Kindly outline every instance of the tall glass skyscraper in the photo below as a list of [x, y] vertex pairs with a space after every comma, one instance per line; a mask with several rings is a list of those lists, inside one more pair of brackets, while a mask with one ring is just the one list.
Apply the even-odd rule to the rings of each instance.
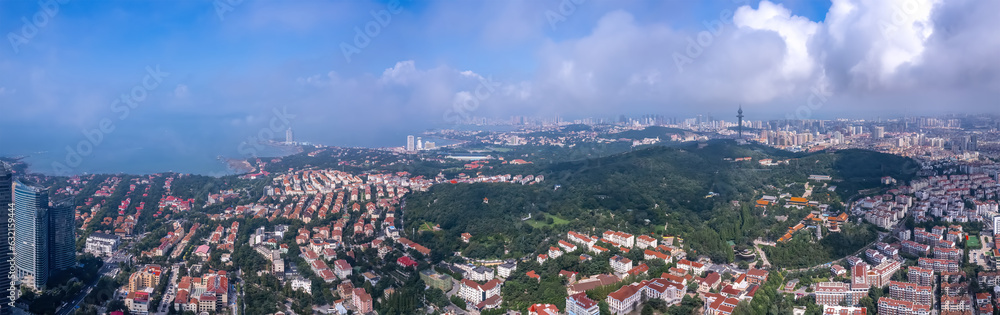
[[14, 244], [15, 262], [18, 278], [24, 286], [40, 290], [44, 289], [49, 273], [49, 217], [48, 196], [46, 192], [40, 188], [24, 184], [19, 181], [14, 181], [13, 185], [14, 205], [14, 217], [16, 239]]
[[74, 207], [71, 198], [54, 202], [49, 211], [49, 227], [50, 267], [53, 271], [66, 269], [72, 267], [76, 264], [76, 249], [75, 226]]
[[13, 279], [11, 277], [12, 264], [10, 259], [12, 254], [9, 237], [11, 237], [9, 220], [10, 214], [10, 209], [13, 204], [11, 175], [0, 161], [0, 235], [6, 238], [0, 241], [0, 315], [6, 315], [11, 314], [12, 310], [11, 302], [11, 295], [16, 293], [16, 288], [11, 291], [11, 283]]

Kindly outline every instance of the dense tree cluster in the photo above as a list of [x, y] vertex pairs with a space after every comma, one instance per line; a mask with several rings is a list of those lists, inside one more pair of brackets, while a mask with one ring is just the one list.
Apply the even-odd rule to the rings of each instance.
[[824, 231], [825, 237], [817, 242], [813, 230], [809, 229], [796, 233], [792, 240], [779, 244], [775, 247], [766, 246], [762, 247], [770, 261], [778, 266], [789, 268], [799, 268], [808, 267], [829, 262], [843, 258], [856, 252], [877, 239], [877, 232], [873, 226], [868, 224], [862, 225], [847, 223], [842, 227], [842, 233], [831, 233]]
[[[437, 185], [427, 192], [413, 193], [407, 201], [408, 236], [435, 251], [437, 257], [446, 257], [456, 251], [473, 258], [518, 258], [544, 251], [570, 230], [593, 234], [609, 229], [645, 233], [683, 236], [694, 255], [706, 255], [719, 262], [734, 262], [732, 243], [747, 249], [756, 238], [775, 240], [815, 208], [784, 207], [784, 201], [764, 209], [751, 206], [763, 194], [804, 193], [808, 175], [833, 175], [834, 182], [810, 182], [813, 195], [809, 198], [829, 205], [832, 210], [843, 210], [842, 198], [853, 196], [860, 190], [880, 187], [879, 177], [890, 176], [904, 180], [913, 176], [912, 160], [874, 152], [855, 150], [796, 154], [756, 145], [736, 145], [730, 141], [710, 141], [706, 147], [693, 144], [675, 144], [671, 147], [656, 146], [594, 159], [503, 168], [498, 171], [529, 170], [545, 176], [545, 181], [532, 185], [505, 184]], [[874, 239], [874, 233], [867, 228], [848, 226], [843, 233], [828, 233], [818, 246], [804, 236], [773, 250], [778, 266], [793, 267], [846, 255]], [[764, 167], [755, 162], [764, 158], [790, 161], [786, 164]], [[467, 232], [474, 236], [468, 244], [461, 242], [459, 235]], [[808, 250], [809, 255], [790, 255], [796, 248]], [[733, 162], [736, 157], [752, 157], [753, 161]], [[441, 232], [420, 227], [440, 225]], [[825, 188], [834, 185], [840, 186], [834, 192]], [[788, 220], [777, 220], [776, 216], [787, 216]], [[865, 163], [878, 166], [856, 167]], [[736, 207], [730, 201], [743, 202]]]

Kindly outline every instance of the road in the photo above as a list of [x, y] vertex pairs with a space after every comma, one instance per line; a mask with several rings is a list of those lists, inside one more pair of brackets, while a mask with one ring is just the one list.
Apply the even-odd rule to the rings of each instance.
[[177, 277], [180, 265], [179, 263], [175, 263], [172, 267], [171, 274], [167, 286], [162, 298], [159, 306], [159, 310], [151, 313], [157, 315], [164, 315], [168, 313], [169, 307], [172, 303], [175, 297], [176, 291], [175, 283], [177, 283]]
[[242, 285], [239, 280], [242, 276], [242, 269], [237, 269], [234, 276], [230, 281], [230, 306], [233, 315], [238, 315], [239, 304], [242, 293]]
[[773, 243], [764, 243], [758, 240], [754, 240], [753, 244], [756, 251], [760, 258], [762, 259], [764, 268], [765, 267], [770, 269], [771, 265], [766, 255], [763, 250], [758, 246], [762, 244], [774, 246]]
[[99, 270], [99, 276], [85, 287], [87, 288], [83, 290], [67, 304], [57, 310], [56, 315], [67, 315], [71, 314], [92, 290], [100, 279], [101, 278], [106, 276], [113, 277], [118, 270], [118, 262], [131, 258], [131, 256], [120, 250], [111, 257], [105, 259], [104, 264]]

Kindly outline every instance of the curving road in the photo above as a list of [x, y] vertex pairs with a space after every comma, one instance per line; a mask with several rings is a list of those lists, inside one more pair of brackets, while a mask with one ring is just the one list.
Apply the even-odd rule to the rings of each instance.
[[101, 278], [106, 277], [113, 277], [113, 273], [118, 272], [118, 262], [128, 259], [130, 255], [125, 254], [122, 250], [114, 254], [113, 256], [106, 259], [104, 265], [100, 268], [98, 272], [100, 276], [95, 278], [91, 283], [87, 284], [86, 289], [82, 290], [77, 296], [72, 299], [66, 304], [59, 308], [56, 312], [57, 315], [70, 315], [76, 310], [78, 306], [92, 290]]
[[765, 253], [759, 246], [760, 245], [768, 245], [773, 246], [773, 243], [768, 243], [762, 242], [759, 240], [754, 240], [753, 242], [755, 250], [763, 262], [763, 266], [769, 268], [772, 266], [767, 258], [766, 254]]

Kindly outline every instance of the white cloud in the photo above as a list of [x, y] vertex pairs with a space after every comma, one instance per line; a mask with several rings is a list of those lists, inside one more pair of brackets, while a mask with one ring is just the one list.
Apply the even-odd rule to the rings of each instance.
[[[185, 84], [167, 83], [175, 88], [156, 93], [134, 114], [137, 119], [162, 113], [210, 115], [222, 125], [258, 126], [269, 118], [271, 108], [287, 106], [300, 115], [303, 135], [310, 124], [325, 133], [370, 128], [434, 127], [457, 100], [473, 97], [484, 80], [498, 84], [470, 115], [484, 116], [552, 114], [597, 116], [639, 113], [660, 113], [679, 116], [695, 113], [726, 113], [742, 102], [758, 119], [779, 118], [804, 103], [813, 86], [830, 85], [832, 105], [823, 109], [860, 114], [872, 109], [899, 112], [899, 105], [930, 110], [945, 104], [952, 110], [997, 111], [996, 95], [1000, 95], [1000, 36], [994, 35], [999, 26], [1000, 1], [948, 0], [897, 0], [887, 1], [835, 0], [823, 21], [812, 21], [779, 4], [763, 1], [758, 6], [733, 7], [733, 18], [680, 73], [671, 55], [684, 52], [705, 28], [697, 22], [690, 25], [601, 2], [588, 2], [554, 32], [541, 14], [553, 6], [539, 3], [537, 11], [522, 3], [513, 12], [536, 13], [526, 24], [514, 14], [472, 14], [437, 3], [430, 7], [448, 14], [427, 13], [433, 20], [425, 30], [405, 24], [411, 13], [394, 16], [394, 28], [418, 40], [402, 41], [385, 32], [383, 44], [396, 46], [369, 51], [378, 64], [332, 65], [304, 53], [279, 60], [262, 58], [244, 71], [211, 71], [176, 74]], [[49, 119], [72, 128], [93, 126], [96, 120], [111, 115], [109, 104], [136, 82], [129, 76], [113, 77], [114, 84], [92, 83], [52, 60], [39, 65], [0, 63], [3, 73], [25, 73], [23, 82], [2, 81], [3, 108], [14, 108], [1, 119], [18, 120]], [[244, 28], [306, 32], [325, 23], [314, 16], [300, 21], [292, 19], [296, 10], [282, 10], [278, 16], [264, 16], [271, 5], [248, 4], [237, 8], [225, 20], [223, 33]], [[421, 38], [445, 34], [483, 40], [457, 43], [434, 39], [435, 46], [412, 46]], [[481, 46], [504, 48], [491, 57], [510, 55], [510, 60], [455, 56], [455, 52], [481, 52]], [[350, 35], [353, 23], [332, 33], [334, 43]], [[476, 22], [488, 22], [485, 28], [462, 28]], [[526, 65], [512, 71], [496, 65]], [[363, 14], [352, 18], [363, 21], [369, 17]], [[506, 25], [518, 25], [505, 34]], [[573, 27], [590, 24], [589, 30]]]
[[383, 73], [380, 82], [385, 83], [393, 83], [403, 85], [408, 85], [415, 75], [419, 74], [416, 69], [413, 59], [404, 61], [397, 62], [394, 67], [386, 69]]
[[826, 19], [824, 33], [819, 36], [816, 49], [826, 54], [825, 66], [831, 74], [837, 76], [842, 87], [866, 89], [878, 89], [896, 87], [907, 81], [905, 76], [900, 78], [899, 70], [903, 67], [919, 66], [923, 62], [921, 58], [928, 40], [934, 34], [934, 23], [931, 10], [938, 6], [940, 1], [932, 0], [903, 0], [881, 1], [835, 0]]
[[[790, 111], [805, 101], [814, 86], [829, 86], [839, 110], [887, 110], [902, 114], [901, 105], [933, 109], [942, 105], [934, 102], [950, 95], [955, 98], [979, 100], [961, 105], [972, 110], [998, 110], [987, 96], [1000, 90], [1000, 64], [994, 60], [1000, 53], [1000, 40], [987, 30], [1000, 28], [1000, 21], [983, 12], [997, 12], [1000, 4], [974, 1], [906, 0], [879, 1], [835, 0], [824, 21], [812, 21], [778, 4], [763, 0], [757, 7], [743, 6], [736, 10], [732, 22], [716, 34], [710, 29], [678, 29], [659, 23], [639, 23], [626, 11], [611, 11], [600, 19], [592, 31], [583, 37], [548, 44], [541, 48], [539, 72], [533, 84], [544, 104], [587, 111], [621, 112], [623, 108], [661, 112], [728, 110], [738, 101], [768, 107], [777, 112]], [[684, 54], [699, 37], [699, 32], [713, 35], [680, 73], [669, 56], [674, 52]], [[925, 92], [928, 97], [924, 102], [911, 102]]]
[[817, 31], [819, 24], [804, 17], [793, 16], [789, 10], [781, 6], [764, 0], [759, 5], [758, 9], [754, 10], [747, 6], [740, 7], [734, 15], [734, 23], [739, 27], [745, 30], [763, 30], [776, 32], [784, 41], [785, 50], [784, 59], [780, 68], [780, 74], [787, 79], [805, 79], [812, 75], [816, 65], [809, 53], [807, 45], [809, 40]]

